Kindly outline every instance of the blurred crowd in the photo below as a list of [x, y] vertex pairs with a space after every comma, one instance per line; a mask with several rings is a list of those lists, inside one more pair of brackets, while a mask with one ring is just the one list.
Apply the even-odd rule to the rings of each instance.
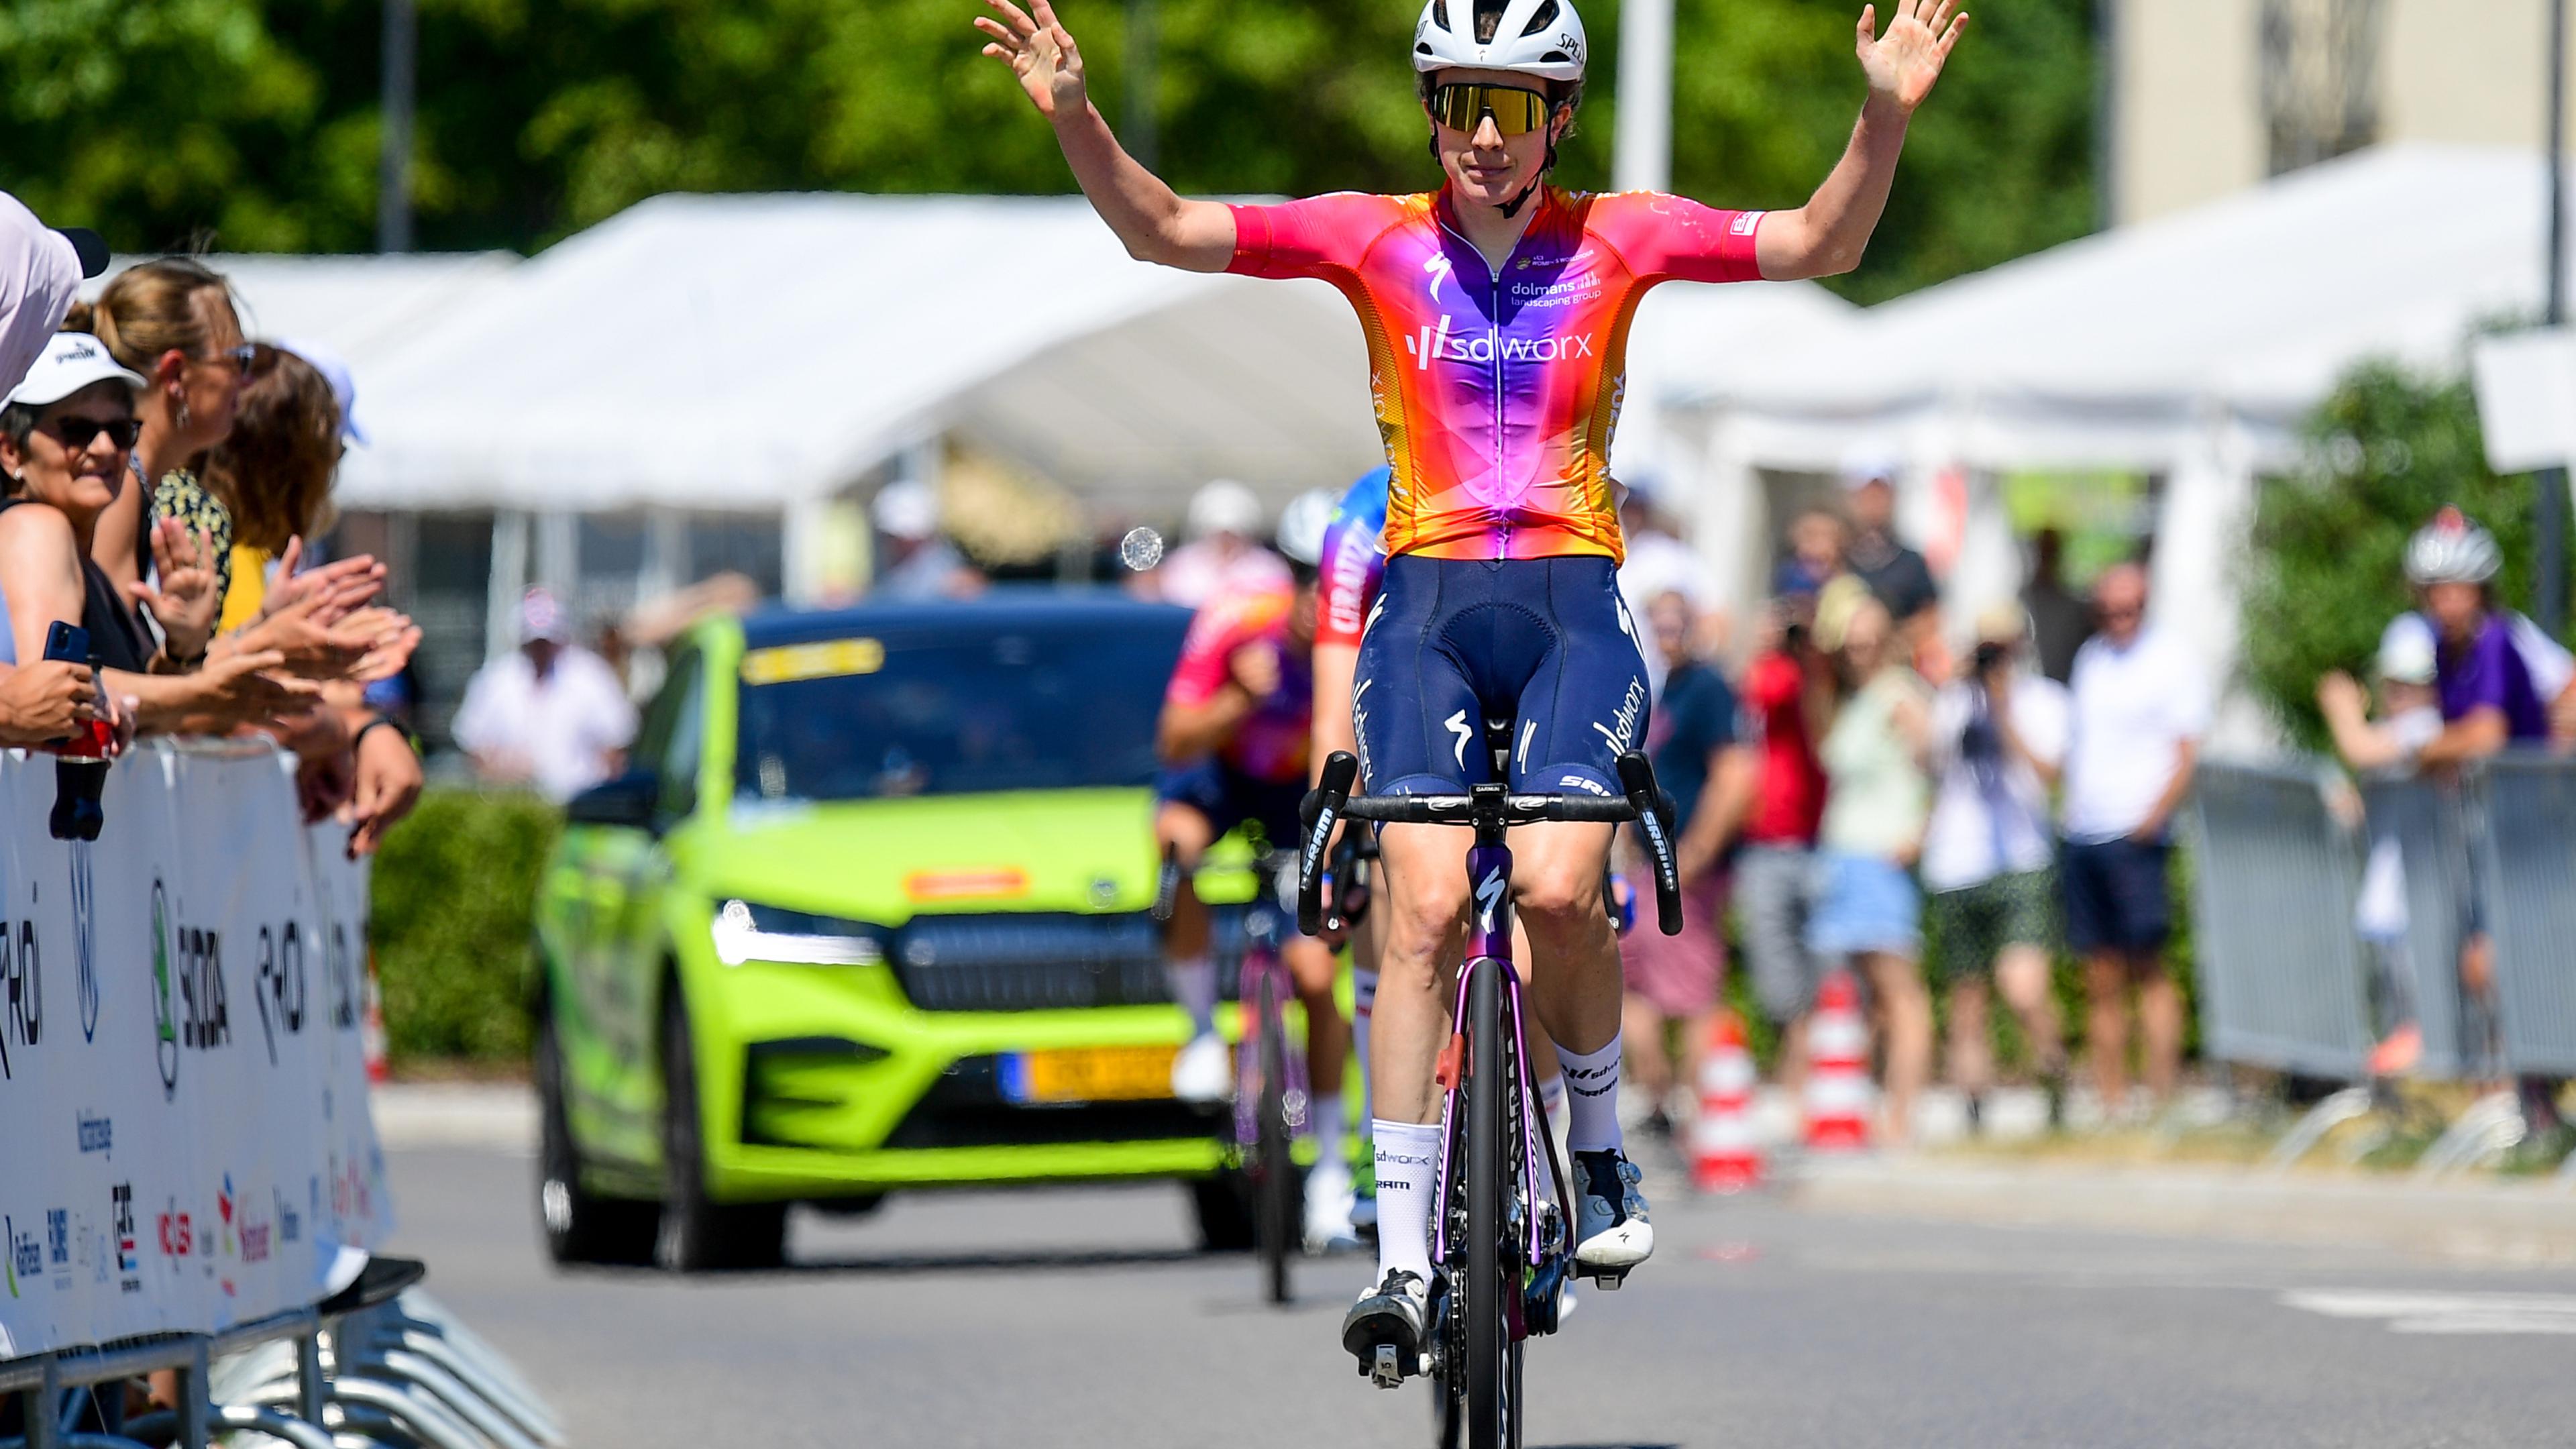
[[332, 526], [331, 485], [345, 447], [362, 439], [349, 370], [326, 348], [293, 340], [249, 340], [227, 280], [191, 259], [160, 258], [117, 273], [93, 304], [75, 300], [84, 278], [104, 271], [107, 252], [95, 235], [49, 230], [14, 199], [0, 197], [0, 551], [0, 743], [48, 749], [68, 759], [103, 761], [146, 734], [264, 735], [291, 753], [307, 818], [348, 820], [352, 852], [369, 852], [416, 801], [423, 773], [394, 692], [421, 634], [408, 618], [384, 604], [385, 568], [369, 556], [329, 558], [316, 542]]

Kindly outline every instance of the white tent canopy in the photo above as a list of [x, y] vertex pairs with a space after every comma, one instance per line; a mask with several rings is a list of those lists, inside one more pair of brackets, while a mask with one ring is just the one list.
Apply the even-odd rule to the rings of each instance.
[[1696, 415], [1703, 516], [1739, 531], [1745, 558], [1728, 561], [1745, 580], [1770, 529], [1758, 506], [1754, 469], [1830, 469], [1859, 449], [1903, 459], [1914, 499], [1937, 474], [1966, 472], [1969, 520], [1950, 595], [1967, 609], [2014, 591], [2021, 571], [1992, 471], [2055, 466], [2128, 468], [2165, 475], [2155, 561], [2157, 614], [2224, 672], [2234, 661], [2237, 556], [2257, 474], [2295, 462], [2297, 424], [2350, 365], [2380, 355], [2422, 368], [2462, 367], [2466, 335], [2481, 321], [2537, 310], [2542, 293], [2546, 169], [2532, 152], [2409, 144], [2359, 152], [2183, 213], [2081, 240], [1871, 309], [1852, 325], [1776, 358], [1769, 368], [1674, 398], [1678, 411]]
[[[1082, 491], [1132, 509], [1169, 509], [1208, 476], [1240, 475], [1277, 501], [1302, 488], [1338, 485], [1380, 460], [1361, 334], [1347, 304], [1330, 286], [1187, 274], [1132, 261], [1081, 198], [799, 196], [659, 197], [552, 249], [428, 329], [367, 383], [373, 445], [347, 462], [341, 496], [355, 507], [604, 510], [643, 506], [770, 508], [809, 502], [846, 488], [901, 451], [950, 432], [987, 443]], [[1673, 287], [1648, 302], [1638, 325], [1632, 398], [1725, 381], [1725, 364], [1760, 350], [1724, 344], [1817, 329], [1850, 309], [1815, 287]], [[1631, 420], [1630, 433], [1654, 435], [1651, 418]]]
[[[247, 335], [258, 340], [299, 340], [329, 346], [348, 362], [370, 402], [375, 371], [425, 328], [507, 275], [520, 261], [507, 251], [486, 253], [319, 256], [214, 253], [196, 259], [231, 282]], [[119, 256], [106, 274], [85, 284], [82, 297], [95, 301], [112, 277], [150, 256]]]

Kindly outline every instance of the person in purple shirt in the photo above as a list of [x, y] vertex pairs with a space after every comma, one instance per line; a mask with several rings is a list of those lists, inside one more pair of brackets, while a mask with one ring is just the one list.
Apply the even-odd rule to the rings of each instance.
[[2512, 744], [2547, 742], [2550, 725], [2548, 707], [2514, 638], [2510, 618], [2493, 607], [2492, 583], [2502, 560], [2493, 535], [2448, 505], [2410, 539], [2406, 555], [2406, 571], [2438, 636], [2436, 686], [2446, 730], [2422, 752], [2426, 764], [2458, 763], [2492, 755]]

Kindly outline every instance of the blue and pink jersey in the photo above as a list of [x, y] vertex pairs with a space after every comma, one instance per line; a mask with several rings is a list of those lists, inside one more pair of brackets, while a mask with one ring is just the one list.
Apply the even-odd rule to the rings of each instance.
[[1206, 704], [1233, 676], [1233, 656], [1249, 647], [1272, 651], [1278, 662], [1282, 688], [1260, 702], [1215, 754], [1225, 765], [1253, 780], [1272, 783], [1299, 782], [1306, 778], [1312, 727], [1313, 683], [1309, 656], [1293, 644], [1289, 631], [1296, 596], [1292, 590], [1263, 588], [1225, 593], [1201, 606], [1186, 633], [1180, 657], [1167, 688], [1167, 700], [1190, 705]]
[[1321, 553], [1316, 644], [1359, 645], [1367, 614], [1382, 581], [1387, 553], [1384, 538], [1390, 468], [1380, 467], [1360, 476], [1343, 495], [1327, 525]]
[[1454, 227], [1446, 192], [1405, 196], [1340, 193], [1274, 205], [1235, 205], [1237, 237], [1231, 272], [1271, 278], [1321, 278], [1340, 289], [1359, 314], [1369, 350], [1375, 406], [1391, 469], [1384, 534], [1387, 553], [1482, 560], [1625, 554], [1607, 460], [1624, 384], [1624, 349], [1636, 307], [1649, 287], [1668, 279], [1721, 282], [1757, 279], [1755, 241], [1763, 213], [1724, 211], [1661, 193], [1588, 194], [1548, 187], [1512, 256], [1497, 271]]

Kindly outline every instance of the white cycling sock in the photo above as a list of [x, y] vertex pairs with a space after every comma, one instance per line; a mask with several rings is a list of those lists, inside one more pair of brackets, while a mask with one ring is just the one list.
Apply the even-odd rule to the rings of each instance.
[[1372, 1108], [1369, 1055], [1374, 1001], [1378, 982], [1377, 971], [1355, 968], [1353, 972], [1353, 1038], [1360, 1078], [1359, 1119], [1364, 1123], [1369, 1120]]
[[1214, 964], [1208, 955], [1167, 962], [1167, 979], [1174, 999], [1188, 1014], [1194, 1038], [1214, 1032], [1214, 1014], [1217, 992]]
[[1308, 1115], [1309, 1126], [1315, 1149], [1315, 1160], [1319, 1168], [1329, 1164], [1349, 1172], [1345, 1143], [1344, 1101], [1339, 1092], [1331, 1095], [1318, 1095], [1311, 1099]]
[[1561, 1068], [1559, 1073], [1543, 1078], [1538, 1085], [1538, 1096], [1546, 1128], [1561, 1152], [1569, 1151], [1567, 1144], [1570, 1113], [1568, 1108], [1565, 1081]]
[[1560, 1045], [1555, 1048], [1567, 1090], [1569, 1152], [1584, 1152], [1617, 1149], [1624, 1144], [1616, 1109], [1621, 1057], [1621, 1041], [1615, 1034], [1606, 1045], [1590, 1053], [1575, 1053]]
[[1418, 1274], [1428, 1283], [1431, 1272], [1428, 1238], [1429, 1219], [1438, 1163], [1438, 1125], [1375, 1120], [1371, 1120], [1379, 1210], [1379, 1277], [1398, 1269]]

